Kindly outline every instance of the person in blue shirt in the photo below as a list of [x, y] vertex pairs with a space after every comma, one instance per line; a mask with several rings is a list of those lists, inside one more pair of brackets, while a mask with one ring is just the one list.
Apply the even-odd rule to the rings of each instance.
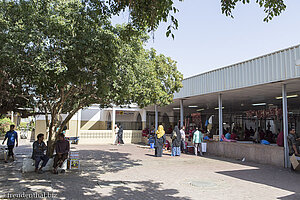
[[227, 132], [225, 136], [226, 139], [230, 140], [231, 139], [231, 135], [230, 132]]
[[[8, 160], [10, 156], [15, 160], [14, 154], [13, 151], [15, 144], [16, 141], [16, 147], [18, 147], [18, 135], [16, 131], [13, 129], [15, 129], [15, 125], [10, 125], [10, 130], [7, 132], [3, 141], [2, 143], [3, 145], [7, 138], [8, 154]], [[4, 161], [7, 163], [7, 160]]]
[[198, 127], [196, 127], [196, 129], [194, 133], [193, 134], [193, 141], [195, 153], [196, 157], [198, 153], [198, 151], [200, 152], [200, 156], [203, 156], [202, 149], [203, 135], [201, 131], [200, 132]]

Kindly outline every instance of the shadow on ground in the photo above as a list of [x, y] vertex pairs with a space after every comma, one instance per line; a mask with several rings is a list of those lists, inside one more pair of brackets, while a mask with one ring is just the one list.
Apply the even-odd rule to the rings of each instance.
[[[39, 193], [52, 193], [57, 196], [51, 199], [181, 199], [185, 200], [190, 198], [182, 197], [173, 197], [180, 192], [174, 189], [161, 189], [162, 183], [158, 183], [150, 181], [102, 181], [100, 176], [106, 173], [113, 173], [133, 167], [137, 167], [141, 165], [141, 161], [131, 159], [129, 153], [122, 153], [118, 152], [114, 149], [109, 149], [108, 151], [96, 150], [79, 150], [80, 153], [81, 171], [69, 171], [64, 174], [55, 175], [48, 172], [40, 175], [33, 173], [22, 174], [20, 170], [22, 165], [22, 159], [23, 153], [18, 153], [20, 157], [17, 162], [5, 164], [1, 161], [0, 164], [1, 169], [0, 174], [0, 178], [1, 198], [5, 198], [8, 193], [13, 194], [19, 194], [24, 193], [28, 194]], [[23, 147], [24, 155], [29, 153], [31, 146]]]
[[279, 199], [286, 200], [293, 200], [300, 199], [300, 174], [297, 172], [293, 172], [289, 169], [259, 164], [248, 162], [243, 162], [235, 160], [224, 158], [209, 156], [209, 159], [214, 159], [223, 161], [242, 165], [252, 167], [255, 169], [236, 170], [228, 171], [220, 171], [215, 173], [224, 175], [242, 180], [265, 185], [281, 189], [288, 191], [295, 193], [294, 194], [282, 197], [279, 197]]

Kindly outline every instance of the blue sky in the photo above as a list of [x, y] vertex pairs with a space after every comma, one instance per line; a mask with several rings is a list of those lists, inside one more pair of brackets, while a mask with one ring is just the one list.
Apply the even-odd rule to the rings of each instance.
[[300, 28], [299, 24], [300, 16], [300, 0], [285, 0], [287, 7], [286, 11], [268, 23], [262, 22], [265, 15], [262, 8], [254, 3], [244, 5], [240, 3], [233, 13], [235, 17], [234, 19], [227, 17], [221, 13], [220, 5], [220, 1], [216, 0], [208, 0], [204, 1], [196, 0], [185, 0], [185, 2], [177, 3], [177, 7], [180, 11], [176, 16], [179, 21], [179, 30], [175, 32], [175, 40], [166, 37], [165, 34], [167, 24], [161, 24], [158, 30], [154, 33], [155, 39], [149, 41], [146, 47], [149, 48], [153, 47], [160, 53], [167, 55], [178, 62], [178, 69], [183, 73], [185, 78], [191, 76], [225, 66], [246, 60], [292, 46], [300, 44]]

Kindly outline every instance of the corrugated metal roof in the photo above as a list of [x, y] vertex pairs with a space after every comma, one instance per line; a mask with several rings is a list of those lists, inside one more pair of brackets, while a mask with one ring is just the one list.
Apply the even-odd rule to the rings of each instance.
[[286, 49], [281, 50], [232, 65], [217, 69], [201, 74], [187, 78], [183, 80], [183, 87], [179, 93], [174, 94], [174, 99], [190, 97], [191, 96], [201, 95], [229, 90], [237, 89], [247, 87], [292, 79], [296, 78], [300, 78], [300, 67], [295, 66], [295, 61], [300, 58], [300, 44]]

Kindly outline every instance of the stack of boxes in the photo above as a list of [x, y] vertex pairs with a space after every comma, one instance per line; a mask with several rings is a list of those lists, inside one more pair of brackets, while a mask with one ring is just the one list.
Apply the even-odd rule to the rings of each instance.
[[79, 169], [80, 167], [79, 152], [77, 151], [71, 151], [69, 155], [68, 165], [68, 169]]

